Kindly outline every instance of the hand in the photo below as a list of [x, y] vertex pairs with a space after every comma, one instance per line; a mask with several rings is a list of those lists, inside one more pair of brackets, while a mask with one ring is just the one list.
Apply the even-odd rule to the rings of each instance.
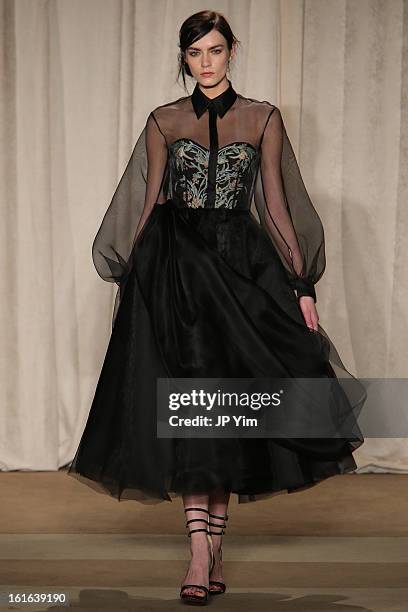
[[302, 311], [303, 316], [305, 320], [306, 324], [311, 331], [317, 331], [319, 318], [313, 297], [309, 296], [301, 296], [299, 299], [299, 304]]

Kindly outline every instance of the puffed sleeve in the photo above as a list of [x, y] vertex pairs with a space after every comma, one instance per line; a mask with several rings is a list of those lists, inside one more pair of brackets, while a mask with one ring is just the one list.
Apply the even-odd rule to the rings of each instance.
[[164, 202], [166, 197], [168, 166], [168, 149], [165, 137], [153, 110], [149, 115], [145, 125], [134, 147], [129, 160], [112, 198], [93, 243], [92, 248], [92, 257], [96, 270], [103, 280], [116, 283], [121, 287], [124, 283], [130, 271], [131, 253], [136, 242], [152, 211], [155, 202]]
[[316, 295], [314, 286], [321, 277], [326, 266], [324, 232], [322, 222], [311, 201], [303, 181], [291, 144], [287, 135], [282, 116], [278, 108], [274, 106], [267, 118], [261, 141], [260, 154], [260, 164], [254, 191], [254, 200], [261, 224], [269, 235], [283, 263], [291, 286], [295, 289], [298, 298], [304, 295], [312, 296], [316, 303]]

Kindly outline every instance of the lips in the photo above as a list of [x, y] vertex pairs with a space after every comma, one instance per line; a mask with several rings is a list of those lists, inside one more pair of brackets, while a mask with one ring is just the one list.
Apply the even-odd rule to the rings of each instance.
[[202, 75], [200, 76], [211, 76], [215, 73], [211, 72], [205, 72], [200, 74]]

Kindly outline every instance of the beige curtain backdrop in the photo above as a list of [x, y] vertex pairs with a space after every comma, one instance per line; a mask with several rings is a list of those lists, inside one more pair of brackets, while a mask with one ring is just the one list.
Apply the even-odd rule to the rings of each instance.
[[[100, 280], [92, 264], [91, 244], [138, 135], [153, 107], [187, 94], [176, 81], [178, 29], [185, 18], [206, 6], [201, 0], [1, 0], [0, 7], [0, 86], [1, 308], [0, 378], [1, 382], [0, 470], [55, 470], [71, 461], [83, 430], [109, 340], [114, 287]], [[402, 0], [214, 0], [209, 7], [223, 12], [242, 44], [230, 77], [236, 90], [250, 97], [269, 100], [280, 107], [308, 189], [324, 223], [327, 247], [327, 270], [317, 286], [319, 320], [335, 342], [348, 369], [359, 377], [407, 377], [408, 323], [407, 319], [408, 177], [408, 5]], [[368, 439], [356, 455], [360, 471], [408, 471], [408, 440]]]

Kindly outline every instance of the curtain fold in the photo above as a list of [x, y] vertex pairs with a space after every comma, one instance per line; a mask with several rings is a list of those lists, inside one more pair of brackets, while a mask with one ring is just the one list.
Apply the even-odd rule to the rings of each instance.
[[[0, 304], [2, 318], [0, 352], [0, 470], [55, 470], [71, 461], [87, 418], [109, 338], [115, 292], [95, 274], [91, 253], [92, 241], [140, 131], [153, 107], [188, 94], [176, 81], [178, 29], [186, 17], [202, 8], [201, 3], [164, 0], [4, 0], [0, 1], [0, 153], [1, 247]], [[241, 43], [229, 78], [238, 92], [279, 105], [304, 178], [325, 227], [327, 269], [317, 288], [319, 317], [337, 345], [347, 369], [360, 377], [408, 377], [406, 355], [408, 328], [406, 313], [408, 282], [406, 259], [408, 227], [408, 109], [408, 6], [405, 0], [352, 2], [345, 0], [218, 1], [214, 7], [225, 15]], [[408, 440], [368, 439], [356, 455], [360, 471], [408, 471]]]

